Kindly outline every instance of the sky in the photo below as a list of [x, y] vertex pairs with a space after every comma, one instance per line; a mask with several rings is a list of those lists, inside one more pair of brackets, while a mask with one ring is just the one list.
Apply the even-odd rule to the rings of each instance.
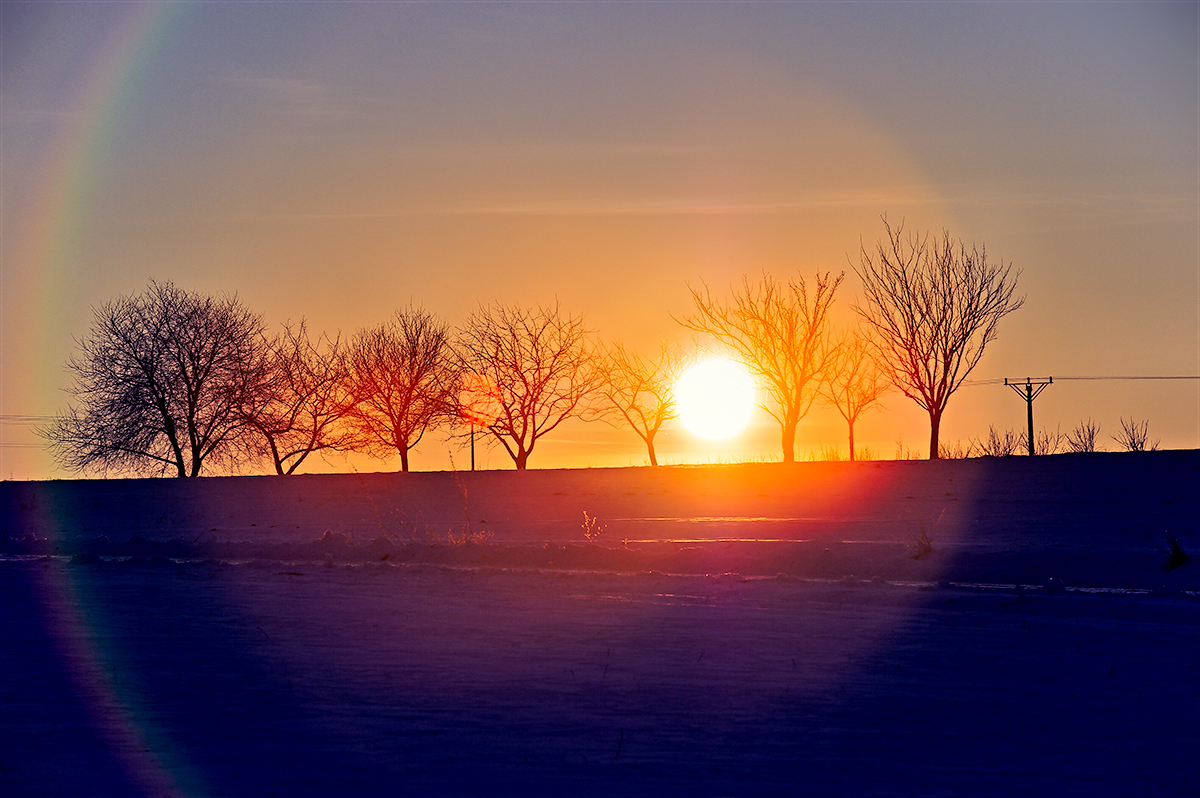
[[[1035, 403], [1035, 425], [1065, 431], [1094, 418], [1109, 449], [1121, 418], [1144, 420], [1164, 448], [1200, 448], [1200, 383], [1196, 380], [1069, 380], [1065, 377], [1200, 376], [1200, 5], [1193, 3], [776, 3], [2, 2], [0, 20], [0, 479], [65, 478], [32, 429], [70, 401], [65, 363], [91, 325], [93, 307], [161, 280], [204, 293], [235, 293], [273, 327], [305, 317], [311, 330], [348, 335], [414, 303], [457, 325], [482, 304], [548, 305], [583, 314], [600, 339], [651, 353], [665, 340], [703, 347], [674, 320], [692, 311], [688, 287], [706, 284], [718, 292], [765, 272], [778, 278], [847, 272], [832, 313], [847, 324], [860, 287], [852, 267], [884, 234], [881, 217], [915, 231], [943, 231], [1017, 270], [1025, 307], [1007, 318], [970, 379], [1056, 377]], [[529, 462], [535, 468], [643, 465], [647, 452], [633, 432], [579, 421], [541, 440]], [[1026, 403], [1000, 383], [960, 388], [945, 413], [941, 441], [950, 444], [1025, 425]], [[779, 459], [779, 427], [760, 411], [744, 433], [720, 444], [696, 438], [677, 423], [659, 434], [659, 461], [678, 463]], [[856, 426], [856, 442], [883, 458], [928, 447], [928, 418], [912, 401], [893, 393]], [[799, 425], [800, 458], [846, 443], [846, 428], [834, 411], [817, 407]], [[412, 456], [416, 470], [462, 467], [470, 455], [431, 433]], [[391, 470], [399, 462], [334, 458], [306, 470]], [[512, 467], [502, 449], [479, 453], [483, 467]]]

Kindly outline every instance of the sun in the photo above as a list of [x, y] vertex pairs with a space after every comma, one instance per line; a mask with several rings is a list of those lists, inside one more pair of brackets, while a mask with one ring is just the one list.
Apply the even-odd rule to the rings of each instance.
[[675, 398], [679, 416], [685, 427], [698, 436], [709, 439], [725, 439], [742, 430], [748, 422], [755, 404], [755, 386], [751, 377], [741, 364], [722, 358], [708, 358], [695, 363], [680, 376], [675, 386]]

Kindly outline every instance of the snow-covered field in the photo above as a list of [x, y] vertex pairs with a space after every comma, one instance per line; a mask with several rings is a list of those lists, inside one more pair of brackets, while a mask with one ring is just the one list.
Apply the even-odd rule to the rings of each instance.
[[[1200, 795], [1200, 452], [1168, 452], [931, 462], [765, 464], [725, 467], [1, 483], [0, 795], [702, 795]], [[1168, 529], [1194, 559], [1167, 572]], [[1044, 589], [1050, 577], [1062, 580], [1065, 592]], [[588, 541], [583, 512], [598, 520]]]

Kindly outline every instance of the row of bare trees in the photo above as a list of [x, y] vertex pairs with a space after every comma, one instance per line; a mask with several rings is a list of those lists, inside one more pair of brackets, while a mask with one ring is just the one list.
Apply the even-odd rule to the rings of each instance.
[[[383, 324], [361, 330], [351, 337], [311, 337], [303, 320], [274, 334], [235, 297], [210, 297], [154, 281], [141, 295], [120, 298], [97, 309], [92, 329], [68, 364], [77, 401], [42, 431], [59, 462], [70, 470], [152, 472], [197, 476], [208, 462], [233, 471], [248, 462], [269, 462], [278, 474], [293, 474], [314, 452], [355, 451], [400, 458], [402, 471], [409, 469], [409, 455], [430, 429], [442, 427], [453, 436], [482, 429], [524, 470], [538, 441], [570, 418], [600, 419], [635, 430], [656, 466], [655, 436], [676, 414], [674, 387], [685, 359], [679, 348], [665, 343], [655, 357], [644, 357], [618, 344], [604, 351], [580, 316], [565, 315], [557, 306], [532, 309], [499, 305], [480, 307], [456, 330], [421, 308], [404, 308]], [[690, 290], [696, 311], [678, 320], [685, 328], [708, 337], [753, 372], [762, 390], [762, 407], [780, 426], [783, 460], [794, 462], [797, 427], [817, 400], [835, 408], [847, 423], [853, 460], [855, 422], [894, 387], [928, 411], [931, 425], [930, 458], [937, 458], [940, 421], [950, 397], [974, 368], [1002, 318], [1021, 306], [1009, 267], [988, 265], [985, 253], [950, 240], [907, 234], [884, 221], [887, 237], [872, 254], [862, 247], [857, 273], [864, 286], [865, 300], [853, 306], [860, 324], [835, 332], [829, 315], [844, 274], [817, 273], [811, 283], [799, 275], [783, 283], [767, 274], [717, 297], [706, 284]], [[488, 402], [486, 413], [462, 397], [467, 384]]]
[[[409, 455], [432, 427], [449, 427], [454, 435], [470, 422], [485, 428], [523, 470], [537, 442], [567, 419], [598, 412], [593, 400], [605, 380], [604, 361], [582, 317], [562, 314], [557, 306], [532, 310], [498, 305], [478, 309], [457, 331], [421, 308], [399, 309], [388, 322], [358, 331], [352, 338], [311, 336], [304, 321], [270, 336], [261, 317], [245, 308], [236, 297], [206, 296], [154, 281], [143, 294], [117, 299], [98, 308], [90, 334], [78, 342], [79, 353], [68, 361], [76, 402], [41, 431], [61, 465], [73, 471], [155, 473], [197, 476], [206, 464], [232, 471], [252, 462], [269, 462], [277, 474], [293, 474], [313, 453], [358, 451], [382, 457], [398, 455], [403, 471], [409, 470]], [[465, 374], [494, 387], [495, 408], [484, 423], [464, 421], [460, 396]]]
[[782, 284], [765, 274], [757, 284], [746, 279], [727, 301], [715, 298], [707, 286], [691, 290], [697, 313], [680, 320], [685, 327], [709, 335], [737, 356], [759, 378], [768, 399], [761, 406], [780, 424], [784, 462], [794, 462], [796, 427], [819, 397], [837, 410], [848, 424], [850, 459], [855, 459], [854, 424], [893, 387], [922, 407], [930, 415], [930, 459], [938, 458], [940, 424], [950, 398], [977, 365], [987, 345], [996, 338], [999, 321], [1022, 306], [1024, 298], [1014, 296], [1017, 276], [1008, 265], [987, 263], [986, 252], [953, 240], [945, 230], [941, 238], [905, 233], [902, 225], [893, 228], [884, 218], [886, 236], [872, 253], [862, 246], [856, 273], [864, 286], [864, 300], [852, 305], [860, 324], [837, 335], [829, 330], [829, 311], [843, 276], [817, 273], [811, 288], [801, 276]]

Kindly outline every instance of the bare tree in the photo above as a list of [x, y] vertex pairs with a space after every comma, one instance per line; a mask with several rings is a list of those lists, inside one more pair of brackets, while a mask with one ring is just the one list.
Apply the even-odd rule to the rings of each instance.
[[447, 325], [424, 310], [411, 307], [397, 311], [389, 322], [359, 331], [352, 340], [348, 352], [350, 390], [353, 406], [347, 418], [362, 437], [364, 449], [378, 457], [396, 452], [400, 457], [402, 471], [409, 471], [409, 453], [420, 441], [429, 428], [448, 419], [454, 410], [459, 378], [453, 362]]
[[269, 342], [268, 372], [261, 388], [248, 398], [241, 410], [247, 425], [258, 434], [246, 442], [253, 455], [271, 460], [276, 473], [281, 475], [294, 473], [311, 453], [319, 451], [347, 451], [361, 444], [361, 439], [345, 420], [354, 407], [350, 391], [350, 372], [344, 347], [338, 338], [331, 339], [323, 335], [314, 343], [309, 337], [304, 320], [295, 328], [286, 323], [282, 332]]
[[647, 447], [651, 466], [658, 466], [655, 448], [655, 438], [662, 425], [678, 415], [674, 395], [674, 384], [678, 377], [682, 358], [678, 348], [664, 342], [656, 359], [645, 358], [617, 344], [604, 355], [605, 380], [599, 389], [610, 413], [614, 413], [640, 437]]
[[1161, 439], [1148, 440], [1148, 421], [1136, 421], [1131, 417], [1127, 420], [1122, 416], [1120, 420], [1121, 430], [1119, 435], [1109, 436], [1127, 451], [1157, 451]]
[[993, 266], [986, 261], [986, 252], [952, 241], [948, 232], [931, 241], [929, 235], [903, 235], [903, 224], [893, 229], [884, 218], [887, 240], [878, 243], [874, 256], [862, 246], [857, 273], [864, 285], [865, 303], [854, 308], [872, 329], [878, 359], [897, 388], [929, 413], [931, 426], [929, 459], [938, 458], [940, 424], [949, 399], [980, 360], [986, 345], [996, 338], [999, 321], [1022, 306], [1024, 297], [1014, 297], [1017, 277], [1007, 265]]
[[810, 296], [805, 279], [800, 275], [783, 285], [765, 272], [759, 282], [752, 284], [746, 277], [727, 303], [715, 299], [706, 285], [700, 290], [689, 287], [697, 312], [679, 321], [686, 328], [710, 335], [731, 350], [760, 381], [769, 399], [761, 406], [780, 424], [784, 462], [794, 462], [796, 429], [816, 398], [827, 356], [827, 313], [844, 275], [815, 274], [815, 292]]
[[170, 282], [152, 282], [143, 294], [121, 297], [96, 309], [90, 334], [76, 342], [79, 352], [66, 366], [76, 379], [70, 391], [78, 400], [40, 433], [50, 441], [50, 448], [57, 461], [69, 470], [108, 473], [113, 470], [145, 474], [175, 473], [180, 477], [196, 477], [211, 459], [236, 466], [246, 428], [239, 410], [262, 384], [267, 369], [261, 317], [245, 308], [235, 296], [213, 297], [179, 289]]
[[552, 308], [527, 309], [498, 304], [476, 310], [458, 331], [457, 348], [460, 368], [465, 372], [480, 374], [494, 382], [500, 392], [500, 413], [488, 429], [511, 457], [517, 469], [524, 470], [537, 442], [567, 419], [590, 417], [594, 412], [592, 402], [604, 378], [592, 334], [585, 326], [582, 316], [564, 316], [556, 303]]
[[822, 390], [825, 402], [835, 407], [848, 424], [850, 460], [855, 461], [854, 424], [863, 413], [879, 404], [884, 394], [890, 390], [890, 385], [875, 360], [869, 343], [859, 331], [851, 329], [844, 332], [829, 348], [829, 357], [825, 368], [826, 376]]

